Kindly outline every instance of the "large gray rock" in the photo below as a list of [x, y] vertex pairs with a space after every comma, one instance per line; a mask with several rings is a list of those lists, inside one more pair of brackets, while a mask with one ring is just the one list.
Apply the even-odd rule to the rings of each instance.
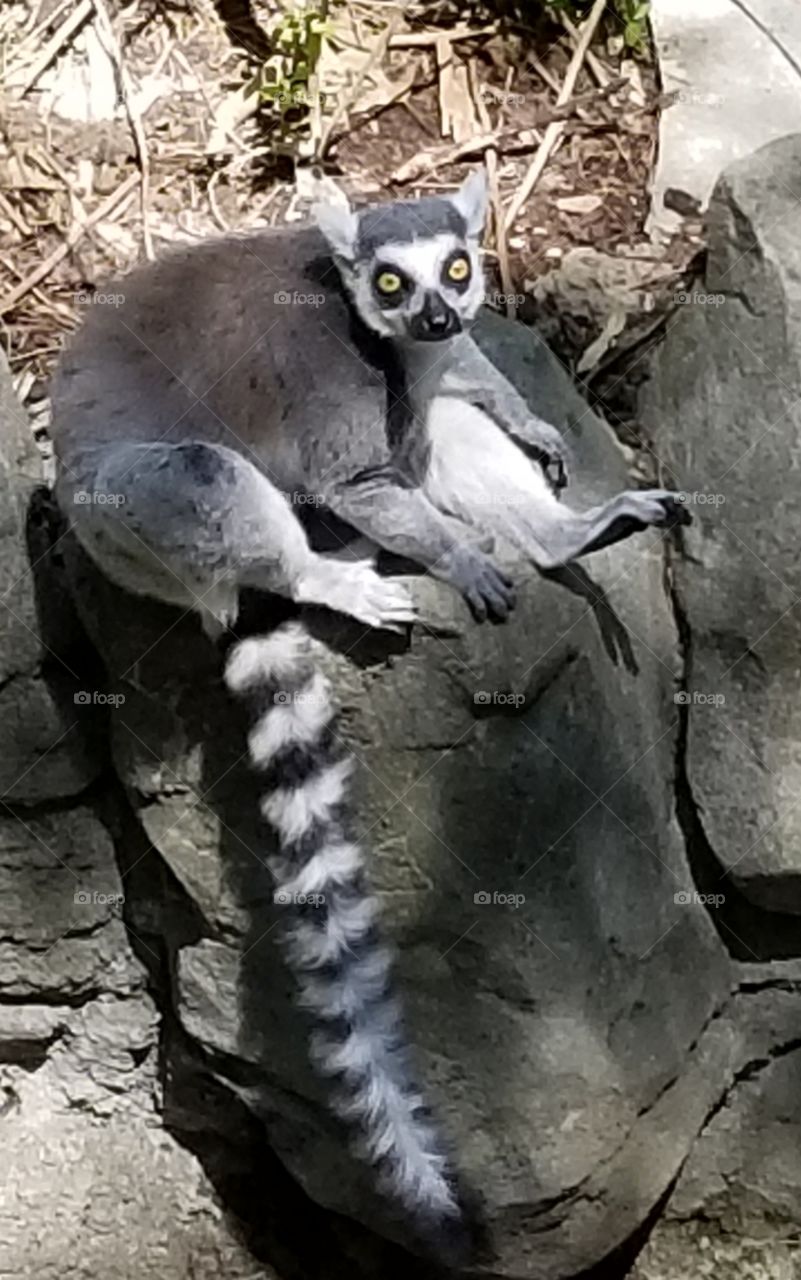
[[110, 788], [85, 790], [99, 775], [98, 734], [89, 729], [92, 706], [72, 699], [92, 661], [57, 572], [59, 546], [51, 546], [44, 504], [34, 504], [29, 557], [26, 553], [26, 509], [37, 481], [36, 458], [23, 412], [13, 397], [7, 370], [0, 360], [0, 670], [0, 1092], [0, 1122], [3, 1154], [0, 1176], [0, 1274], [16, 1280], [138, 1280], [142, 1278], [266, 1280], [275, 1273], [259, 1265], [223, 1219], [220, 1204], [198, 1158], [164, 1129], [160, 1013], [148, 988], [147, 966], [157, 971], [157, 952], [135, 939], [125, 900], [135, 877], [133, 853], [122, 875], [110, 832], [120, 833], [124, 815]]
[[[39, 457], [26, 416], [15, 394], [6, 363], [0, 359], [0, 541], [4, 553], [0, 560], [0, 795], [22, 804], [79, 793], [100, 771], [92, 737], [79, 732], [80, 707], [74, 703], [74, 696], [83, 690], [81, 673], [74, 669], [72, 651], [76, 637], [73, 617], [60, 585], [54, 580], [36, 513], [29, 517], [30, 496], [41, 481]], [[37, 601], [47, 600], [47, 618], [39, 618]], [[48, 680], [43, 679], [43, 667], [48, 669]]]
[[662, 205], [666, 191], [679, 189], [706, 208], [716, 177], [723, 169], [797, 127], [799, 75], [801, 60], [801, 11], [794, 0], [706, 0], [650, 0], [649, 13], [663, 92], [673, 99], [660, 114], [656, 164], [651, 183], [652, 207], [648, 228], [651, 233], [669, 238], [681, 228], [681, 219]]
[[[753, 902], [774, 912], [801, 913], [801, 700], [798, 695], [801, 666], [801, 559], [798, 551], [801, 510], [801, 136], [776, 142], [727, 170], [715, 188], [709, 212], [709, 245], [706, 275], [688, 295], [656, 359], [641, 413], [658, 451], [693, 504], [696, 522], [686, 539], [688, 557], [676, 566], [677, 595], [686, 624], [690, 652], [686, 773], [698, 847], [708, 845], [708, 892], [730, 894], [734, 885]], [[741, 955], [797, 953], [797, 924], [764, 921], [765, 949], [751, 935], [745, 938]]]
[[801, 1166], [798, 1159], [801, 1124], [801, 965], [794, 963], [742, 966], [739, 985], [727, 1012], [736, 1045], [736, 1065], [731, 1084], [715, 1108], [688, 1159], [661, 1220], [632, 1274], [632, 1280], [683, 1280], [687, 1275], [709, 1276], [719, 1280], [796, 1280], [798, 1273], [797, 1245], [801, 1194]]
[[[398, 973], [420, 1075], [465, 1176], [479, 1195], [489, 1235], [480, 1274], [557, 1280], [593, 1266], [629, 1239], [663, 1198], [730, 1077], [734, 1030], [721, 1012], [730, 994], [730, 962], [704, 907], [696, 901], [673, 799], [680, 647], [663, 579], [662, 537], [654, 531], [592, 558], [589, 570], [608, 591], [609, 605], [589, 609], [586, 600], [514, 563], [522, 598], [510, 626], [477, 628], [456, 596], [430, 579], [418, 580], [419, 601], [433, 624], [405, 640], [359, 639], [361, 628], [308, 615], [344, 715], [344, 731], [360, 760], [358, 819], [400, 958]], [[391, 1233], [395, 1230], [324, 1106], [324, 1090], [307, 1065], [305, 1030], [274, 944], [277, 915], [256, 820], [257, 790], [243, 763], [242, 722], [221, 691], [218, 659], [191, 618], [129, 599], [99, 577], [71, 546], [71, 575], [85, 618], [108, 665], [107, 690], [126, 700], [112, 710], [113, 759], [141, 824], [169, 871], [171, 900], [157, 878], [142, 887], [129, 917], [140, 938], [167, 948], [171, 995], [182, 1031], [222, 1088], [264, 1122], [269, 1142], [315, 1202]], [[523, 329], [487, 318], [482, 339], [538, 411], [572, 428], [579, 467], [573, 500], [587, 504], [628, 484], [622, 457], [607, 428], [590, 413], [550, 355]], [[515, 908], [486, 894], [524, 898]], [[275, 621], [262, 603], [259, 626]]]

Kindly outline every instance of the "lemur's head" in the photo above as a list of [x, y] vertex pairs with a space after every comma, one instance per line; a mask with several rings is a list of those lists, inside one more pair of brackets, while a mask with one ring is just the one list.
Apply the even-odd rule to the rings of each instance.
[[478, 248], [488, 201], [483, 170], [472, 173], [452, 197], [430, 197], [354, 210], [346, 203], [316, 205], [315, 218], [329, 245], [345, 285], [362, 320], [375, 332], [395, 340], [429, 342], [452, 338], [474, 319], [485, 294]]

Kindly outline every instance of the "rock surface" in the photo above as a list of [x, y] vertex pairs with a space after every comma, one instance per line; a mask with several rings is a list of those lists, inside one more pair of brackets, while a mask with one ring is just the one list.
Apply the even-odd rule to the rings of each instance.
[[801, 519], [801, 231], [801, 136], [776, 143], [728, 170], [715, 189], [709, 212], [710, 239], [706, 277], [695, 286], [696, 303], [682, 308], [656, 360], [642, 415], [660, 455], [687, 493], [697, 519], [686, 540], [689, 558], [676, 567], [677, 592], [692, 640], [688, 698], [687, 774], [700, 834], [720, 865], [717, 880], [710, 875], [709, 890], [726, 894], [733, 885], [757, 905], [779, 913], [801, 913], [801, 702], [798, 696], [801, 662], [799, 530]]
[[671, 575], [688, 659], [681, 704], [678, 805], [697, 888], [717, 902], [709, 911], [724, 941], [740, 959], [736, 993], [725, 1014], [733, 1029], [732, 1078], [689, 1156], [667, 1208], [632, 1275], [638, 1280], [679, 1280], [689, 1272], [725, 1280], [794, 1280], [798, 1273], [801, 1101], [801, 976], [798, 914], [801, 910], [801, 829], [797, 810], [799, 775], [799, 568], [797, 547], [801, 372], [801, 137], [789, 137], [730, 167], [717, 184], [710, 203], [707, 269], [657, 354], [641, 413], [659, 460], [687, 494], [696, 518]]
[[[678, 562], [666, 577], [662, 537], [652, 532], [592, 558], [585, 567], [608, 599], [589, 608], [587, 579], [575, 573], [568, 588], [509, 561], [522, 589], [517, 614], [506, 628], [476, 628], [454, 594], [427, 578], [414, 584], [430, 626], [390, 641], [319, 613], [305, 615], [343, 711], [342, 729], [358, 758], [358, 820], [400, 957], [397, 976], [421, 1080], [484, 1218], [483, 1253], [469, 1275], [509, 1280], [575, 1280], [589, 1272], [620, 1280], [659, 1219], [632, 1275], [649, 1280], [709, 1274], [790, 1280], [790, 1230], [797, 1232], [801, 973], [791, 956], [800, 950], [784, 872], [779, 896], [726, 889], [721, 907], [699, 898], [722, 873], [716, 824], [764, 808], [777, 781], [762, 771], [762, 794], [721, 745], [719, 706], [677, 699], [680, 690], [713, 691], [718, 651], [746, 633], [755, 652], [762, 641], [736, 600], [757, 601], [769, 625], [773, 584], [757, 586], [698, 501], [697, 564]], [[91, 569], [44, 499], [39, 503], [36, 590], [28, 646], [0, 645], [0, 662], [27, 661], [25, 690], [47, 718], [49, 755], [24, 738], [5, 764], [11, 798], [0, 821], [0, 1119], [5, 1140], [0, 1211], [0, 1273], [29, 1280], [215, 1277], [344, 1280], [436, 1274], [397, 1245], [404, 1236], [352, 1157], [307, 1061], [306, 1032], [273, 941], [279, 920], [255, 819], [257, 790], [244, 764], [243, 722], [222, 691], [218, 656], [189, 617], [124, 596]], [[627, 484], [620, 451], [547, 352], [527, 331], [487, 317], [481, 340], [541, 414], [571, 429], [577, 460], [573, 500], [584, 506]], [[735, 406], [713, 434], [694, 405], [705, 384], [694, 362], [703, 338], [724, 387], [712, 325], [735, 312], [699, 310], [681, 316], [656, 369], [650, 412], [683, 466], [701, 450], [723, 449]], [[738, 728], [794, 752], [788, 637], [775, 664], [747, 669], [763, 686]], [[773, 280], [776, 309], [795, 296], [773, 253], [746, 253], [745, 311], [764, 276]], [[742, 217], [720, 220], [712, 253], [742, 283], [730, 235], [746, 236]], [[789, 378], [792, 308], [761, 319], [764, 342], [784, 339]], [[247, 610], [253, 628], [274, 625], [277, 603], [254, 599]], [[755, 497], [737, 533], [770, 537]], [[4, 563], [21, 554], [19, 519], [2, 526]], [[100, 669], [63, 589], [66, 577], [105, 669]], [[29, 491], [8, 462], [6, 506]], [[75, 754], [57, 755], [60, 734], [74, 723]], [[770, 958], [762, 964], [736, 962], [744, 945]], [[796, 569], [779, 539], [782, 579]], [[16, 440], [14, 416], [0, 438]]]
[[793, 0], [690, 0], [652, 0], [649, 9], [663, 91], [674, 96], [672, 104], [661, 115], [656, 169], [652, 183], [652, 210], [648, 229], [657, 236], [673, 234], [681, 220], [663, 204], [665, 193], [671, 189], [684, 191], [705, 209], [718, 174], [729, 165], [798, 127], [798, 94], [801, 87], [801, 11]]
[[[0, 365], [0, 558], [3, 592], [0, 614], [0, 775], [3, 802], [0, 820], [0, 1126], [3, 1154], [0, 1181], [0, 1274], [12, 1280], [123, 1280], [233, 1277], [237, 1280], [268, 1280], [275, 1273], [257, 1263], [228, 1226], [210, 1182], [196, 1156], [167, 1133], [161, 1121], [160, 1013], [147, 987], [146, 953], [123, 920], [125, 891], [109, 828], [107, 805], [99, 805], [99, 774], [98, 733], [89, 730], [90, 705], [72, 700], [86, 680], [75, 661], [80, 632], [56, 574], [58, 553], [47, 550], [41, 505], [33, 504], [30, 570], [25, 539], [25, 511], [37, 479], [35, 450], [4, 365]], [[37, 625], [37, 604], [45, 609], [41, 629]], [[86, 670], [92, 666], [84, 637]]]
[[[704, 909], [683, 894], [693, 885], [674, 811], [673, 778], [678, 713], [672, 698], [681, 667], [673, 615], [662, 585], [662, 538], [653, 531], [594, 558], [589, 570], [610, 592], [606, 611], [515, 564], [523, 599], [507, 628], [475, 627], [457, 596], [427, 578], [416, 585], [432, 630], [404, 641], [357, 643], [361, 628], [312, 620], [332, 649], [320, 653], [343, 709], [345, 732], [361, 762], [359, 822], [372, 848], [371, 865], [401, 957], [398, 974], [422, 1081], [485, 1215], [488, 1240], [480, 1273], [522, 1278], [568, 1276], [594, 1265], [627, 1240], [665, 1194], [727, 1078], [732, 1031], [717, 1014], [730, 993], [730, 961]], [[265, 1123], [271, 1145], [314, 1201], [397, 1234], [324, 1107], [324, 1092], [307, 1065], [306, 1036], [273, 940], [278, 917], [253, 818], [258, 794], [242, 763], [241, 724], [220, 689], [216, 659], [191, 620], [155, 606], [134, 608], [77, 559], [72, 570], [87, 619], [106, 658], [109, 690], [125, 701], [111, 710], [114, 762], [142, 825], [194, 909], [196, 931], [189, 940], [156, 900], [134, 907], [134, 927], [147, 944], [155, 928], [168, 949], [173, 1001], [182, 1030], [214, 1068], [214, 1076]], [[572, 428], [578, 462], [577, 500], [586, 505], [627, 484], [622, 458], [607, 428], [590, 414], [554, 361], [525, 331], [488, 317], [483, 340], [541, 413]], [[129, 627], [110, 626], [125, 608]]]

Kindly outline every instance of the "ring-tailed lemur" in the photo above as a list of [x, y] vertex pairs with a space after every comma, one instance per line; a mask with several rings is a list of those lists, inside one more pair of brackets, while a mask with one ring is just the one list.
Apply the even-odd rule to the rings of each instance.
[[[483, 294], [478, 245], [487, 201], [482, 177], [473, 174], [453, 196], [390, 204], [357, 212], [336, 205], [318, 210], [318, 227], [275, 229], [200, 243], [135, 271], [116, 289], [125, 299], [116, 309], [95, 305], [62, 363], [53, 390], [58, 497], [85, 549], [110, 578], [129, 590], [195, 609], [210, 633], [236, 621], [239, 587], [251, 586], [343, 611], [372, 626], [398, 626], [415, 618], [405, 587], [379, 576], [370, 563], [348, 563], [314, 553], [296, 513], [318, 502], [375, 545], [412, 560], [461, 591], [477, 619], [506, 617], [514, 604], [513, 585], [477, 544], [475, 533], [504, 535], [541, 568], [561, 565], [646, 527], [687, 520], [686, 511], [665, 491], [625, 492], [589, 512], [577, 513], [558, 500], [546, 468], [565, 464], [560, 433], [537, 417], [468, 335]], [[251, 701], [256, 719], [250, 742], [252, 761], [266, 772], [265, 814], [277, 831], [281, 853], [270, 861], [280, 887], [326, 895], [326, 910], [315, 916], [298, 912], [287, 954], [301, 981], [303, 1000], [327, 1031], [315, 1050], [322, 1068], [341, 1077], [343, 1111], [361, 1130], [369, 1158], [383, 1168], [388, 1189], [417, 1220], [448, 1222], [458, 1214], [452, 1183], [408, 1074], [393, 1003], [387, 991], [388, 957], [379, 943], [358, 849], [341, 824], [350, 761], [336, 752], [328, 696], [310, 666], [302, 633], [294, 625], [235, 647], [227, 666], [228, 686]], [[316, 688], [320, 701], [294, 696]], [[280, 685], [288, 701], [270, 702]]]

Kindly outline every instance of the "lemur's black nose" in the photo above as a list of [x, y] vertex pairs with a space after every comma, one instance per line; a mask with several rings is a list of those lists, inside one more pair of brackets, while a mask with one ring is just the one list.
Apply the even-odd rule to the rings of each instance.
[[450, 337], [461, 331], [461, 322], [457, 314], [436, 291], [431, 290], [426, 292], [421, 310], [411, 319], [410, 326], [412, 336], [418, 340], [435, 341]]

